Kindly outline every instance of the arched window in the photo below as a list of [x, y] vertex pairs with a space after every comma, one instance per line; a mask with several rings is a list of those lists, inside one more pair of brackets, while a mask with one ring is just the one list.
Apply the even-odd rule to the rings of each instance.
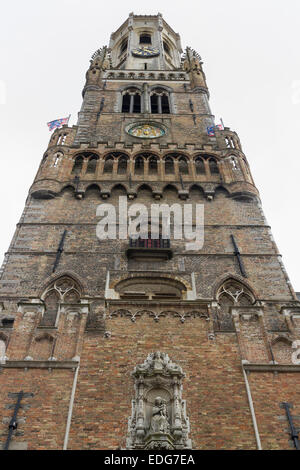
[[120, 55], [121, 55], [125, 52], [126, 52], [128, 45], [128, 40], [127, 38], [123, 40], [120, 47]]
[[125, 91], [122, 98], [122, 112], [127, 113], [141, 113], [141, 92], [138, 90], [133, 88]]
[[76, 282], [72, 279], [66, 276], [58, 279], [52, 283], [42, 296], [45, 306], [45, 311], [40, 323], [41, 326], [55, 326], [60, 303], [78, 303], [80, 299], [80, 290]]
[[163, 41], [163, 47], [165, 52], [169, 55], [171, 55], [170, 48], [166, 41]]
[[118, 168], [117, 173], [120, 174], [126, 174], [127, 172], [128, 158], [129, 157], [125, 155], [121, 155], [118, 159]]
[[135, 167], [134, 171], [136, 175], [143, 175], [144, 173], [144, 158], [141, 156], [137, 156], [135, 160]]
[[57, 145], [63, 145], [65, 144], [65, 140], [66, 140], [67, 135], [66, 133], [64, 134], [59, 134], [58, 141], [57, 140]]
[[174, 172], [174, 161], [172, 157], [168, 156], [166, 156], [164, 162], [165, 160], [165, 174], [173, 174]]
[[183, 299], [186, 293], [186, 287], [179, 281], [161, 277], [154, 278], [148, 277], [136, 277], [120, 281], [115, 288], [121, 298], [130, 298], [128, 297], [136, 298], [161, 299], [166, 298]]
[[54, 155], [53, 166], [54, 167], [56, 168], [58, 165], [60, 160], [63, 156], [63, 153], [59, 152], [58, 152]]
[[113, 169], [113, 166], [114, 160], [113, 156], [109, 155], [105, 158], [104, 168], [103, 173], [112, 173]]
[[154, 114], [170, 114], [169, 96], [168, 92], [165, 90], [161, 89], [157, 89], [153, 90], [150, 95], [151, 113]]
[[90, 174], [94, 174], [96, 171], [97, 165], [99, 158], [97, 155], [93, 155], [89, 158], [88, 162], [87, 169], [86, 173]]
[[219, 171], [217, 162], [214, 158], [210, 158], [209, 161], [209, 166], [211, 175], [218, 174], [219, 174]]
[[83, 157], [79, 155], [75, 159], [72, 170], [72, 174], [79, 175], [81, 173], [84, 159], [83, 158]]
[[204, 160], [200, 157], [197, 157], [195, 160], [195, 162], [196, 174], [203, 175], [207, 174], [206, 173]]
[[150, 44], [152, 43], [151, 38], [151, 34], [147, 33], [142, 33], [140, 36], [140, 44]]
[[230, 279], [223, 284], [219, 289], [217, 295], [217, 300], [219, 304], [220, 308], [215, 319], [215, 325], [217, 329], [225, 331], [234, 329], [233, 324], [231, 309], [234, 306], [249, 306], [255, 303], [255, 299], [253, 295], [247, 287], [237, 281]]
[[184, 175], [185, 174], [189, 174], [189, 172], [188, 163], [186, 158], [182, 156], [182, 157], [179, 158], [179, 173]]
[[158, 168], [158, 159], [157, 157], [152, 155], [153, 156], [150, 156], [148, 161], [149, 163], [148, 169], [149, 175], [157, 174]]

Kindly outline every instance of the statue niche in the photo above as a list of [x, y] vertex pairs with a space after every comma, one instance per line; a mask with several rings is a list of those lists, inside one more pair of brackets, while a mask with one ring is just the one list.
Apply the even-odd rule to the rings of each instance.
[[127, 449], [171, 449], [191, 449], [191, 441], [188, 437], [189, 429], [189, 420], [186, 415], [186, 411], [185, 402], [182, 398], [182, 380], [184, 377], [181, 367], [171, 361], [167, 354], [159, 352], [150, 353], [144, 363], [136, 366], [132, 374], [135, 380], [135, 398], [132, 402], [132, 414], [129, 419], [128, 426]]

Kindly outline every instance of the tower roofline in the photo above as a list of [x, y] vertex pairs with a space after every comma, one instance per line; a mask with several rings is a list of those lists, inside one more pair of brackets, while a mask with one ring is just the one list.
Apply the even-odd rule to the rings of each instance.
[[176, 40], [180, 42], [180, 35], [173, 30], [170, 26], [163, 18], [162, 14], [160, 12], [156, 15], [136, 15], [130, 12], [129, 16], [119, 28], [111, 34], [111, 39], [114, 40], [117, 35], [127, 26], [130, 19], [137, 19], [135, 18], [148, 20], [151, 19], [156, 19], [161, 18], [163, 24], [166, 30], [168, 30], [176, 39]]

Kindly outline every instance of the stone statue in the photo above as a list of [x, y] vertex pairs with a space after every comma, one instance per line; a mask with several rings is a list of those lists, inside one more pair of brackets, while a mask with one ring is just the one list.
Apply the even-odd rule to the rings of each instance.
[[153, 365], [155, 370], [163, 370], [164, 366], [164, 360], [163, 356], [161, 352], [158, 351], [153, 354]]
[[152, 411], [152, 416], [150, 426], [150, 432], [156, 432], [165, 433], [169, 432], [168, 413], [166, 403], [161, 397], [157, 397], [155, 400], [154, 405]]

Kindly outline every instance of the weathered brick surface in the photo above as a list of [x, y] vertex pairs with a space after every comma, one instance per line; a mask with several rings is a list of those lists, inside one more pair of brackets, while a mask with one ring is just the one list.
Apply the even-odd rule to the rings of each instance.
[[[208, 92], [201, 64], [191, 68], [177, 64], [172, 72], [162, 58], [158, 70], [144, 70], [137, 61], [137, 70], [118, 69], [118, 46], [113, 46], [110, 57], [101, 63], [97, 55], [88, 69], [83, 101], [77, 125], [71, 128], [65, 126], [54, 131], [30, 190], [26, 205], [1, 270], [0, 293], [0, 363], [1, 442], [5, 442], [11, 400], [7, 394], [22, 390], [34, 393], [34, 397], [26, 399], [31, 406], [21, 411], [27, 419], [21, 423], [14, 441], [31, 449], [61, 449], [64, 441], [69, 404], [77, 359], [81, 358], [68, 446], [72, 449], [109, 449], [124, 448], [134, 389], [131, 373], [137, 364], [143, 363], [148, 353], [160, 350], [181, 366], [185, 374], [183, 393], [191, 426], [190, 436], [195, 449], [256, 449], [256, 442], [241, 364], [241, 360], [269, 368], [266, 372], [250, 371], [249, 380], [264, 449], [290, 449], [286, 418], [278, 402], [289, 401], [295, 405], [296, 421], [300, 374], [297, 366], [291, 373], [293, 342], [300, 339], [300, 305], [289, 281], [272, 235], [261, 208], [259, 196], [237, 134], [228, 128], [215, 131], [215, 136], [209, 136], [206, 129], [214, 123], [208, 104]], [[120, 195], [127, 197], [128, 208], [136, 203], [143, 203], [149, 211], [152, 204], [204, 205], [204, 244], [201, 250], [185, 251], [185, 240], [175, 240], [171, 232], [171, 259], [156, 259], [148, 253], [142, 258], [128, 257], [129, 240], [99, 240], [95, 231], [100, 218], [95, 215], [99, 204], [108, 203], [114, 205], [118, 227]], [[122, 94], [126, 88], [136, 86], [147, 102], [154, 86], [168, 90], [171, 114], [122, 113]], [[140, 139], [126, 133], [127, 125], [153, 121], [166, 127], [166, 135], [157, 139]], [[230, 235], [235, 237], [246, 274], [242, 272]], [[55, 323], [42, 323], [53, 315], [47, 296], [50, 292], [52, 296]], [[164, 159], [174, 156], [174, 170], [168, 169]], [[73, 165], [79, 155], [84, 157], [80, 170]], [[121, 154], [128, 159], [127, 168], [119, 166]], [[91, 154], [97, 158], [95, 168], [88, 168]], [[150, 156], [157, 158], [157, 169], [150, 168]], [[144, 167], [136, 166], [136, 157], [143, 155]], [[62, 253], [58, 249], [65, 229], [66, 234]], [[105, 159], [112, 153], [114, 162], [108, 167]], [[163, 31], [175, 34], [163, 21]], [[203, 158], [203, 167], [197, 164], [197, 157]], [[180, 158], [186, 158], [186, 164], [182, 170]], [[210, 158], [215, 159], [215, 167], [210, 165]], [[35, 369], [25, 364], [39, 365]]]

